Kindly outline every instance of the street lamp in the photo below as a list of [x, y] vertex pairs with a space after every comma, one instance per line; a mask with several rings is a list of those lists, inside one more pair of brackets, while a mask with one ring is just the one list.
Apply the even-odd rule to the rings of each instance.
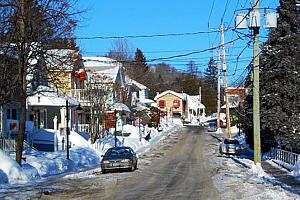
[[117, 127], [117, 111], [115, 108], [114, 112], [115, 118], [115, 128], [114, 135], [115, 143], [115, 147], [117, 147], [117, 139], [116, 135], [117, 129], [116, 131]]
[[[69, 124], [69, 106], [70, 108], [69, 103], [67, 98], [66, 103], [66, 144], [67, 156], [67, 160], [71, 159], [69, 157], [69, 137], [70, 133]], [[77, 110], [82, 112], [83, 110], [81, 106], [79, 104], [77, 108], [76, 107], [76, 112]]]
[[[81, 114], [85, 111], [84, 110], [80, 105], [80, 103], [76, 109], [75, 108], [77, 116], [76, 125], [76, 132], [79, 132], [79, 114]], [[81, 123], [82, 119], [82, 117], [80, 120]]]

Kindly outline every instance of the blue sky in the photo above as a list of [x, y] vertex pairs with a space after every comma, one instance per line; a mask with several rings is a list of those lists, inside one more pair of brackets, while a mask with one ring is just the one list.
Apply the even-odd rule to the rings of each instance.
[[[78, 28], [75, 33], [77, 37], [110, 36], [143, 35], [168, 34], [171, 33], [206, 32], [219, 28], [222, 17], [226, 27], [234, 27], [234, 10], [250, 8], [253, 1], [244, 0], [150, 0], [78, 0], [78, 8], [88, 10], [81, 15], [81, 17]], [[148, 60], [188, 53], [194, 51], [201, 51], [220, 44], [220, 33], [209, 33], [171, 37], [133, 38], [126, 39], [134, 54], [136, 48], [141, 49]], [[240, 40], [226, 46], [226, 53], [228, 64], [229, 84], [234, 85], [238, 79], [243, 77], [245, 72], [245, 67], [249, 64], [252, 54], [252, 44], [250, 39]], [[105, 55], [112, 47], [113, 39], [95, 39], [91, 40], [78, 40], [78, 44], [84, 56], [98, 56]], [[200, 71], [204, 71], [211, 56], [217, 59], [217, 51], [207, 51], [207, 52], [196, 54], [190, 56], [172, 59], [165, 62], [170, 64], [179, 70], [184, 72], [186, 64], [190, 61], [194, 61], [197, 64]], [[261, 0], [261, 7], [277, 8], [278, 0]], [[225, 32], [225, 43], [238, 37], [236, 33], [232, 31]], [[236, 64], [237, 58], [250, 40], [251, 45], [245, 49], [239, 58], [238, 64]], [[261, 28], [261, 35], [265, 35], [268, 31]], [[250, 30], [241, 30], [243, 34], [248, 34]], [[162, 62], [161, 60], [153, 63]]]

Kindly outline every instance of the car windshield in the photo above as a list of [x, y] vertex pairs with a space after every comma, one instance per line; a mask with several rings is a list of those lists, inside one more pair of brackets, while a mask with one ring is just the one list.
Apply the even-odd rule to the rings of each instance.
[[224, 144], [235, 144], [239, 145], [239, 141], [235, 139], [231, 140], [233, 139], [224, 139]]
[[109, 156], [124, 155], [131, 154], [130, 149], [126, 148], [116, 148], [114, 149], [109, 149], [105, 154], [105, 156]]

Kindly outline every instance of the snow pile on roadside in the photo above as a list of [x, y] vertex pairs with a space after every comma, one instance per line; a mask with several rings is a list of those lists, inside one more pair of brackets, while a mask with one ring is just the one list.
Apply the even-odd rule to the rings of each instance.
[[11, 157], [7, 155], [1, 149], [0, 152], [0, 184], [4, 184], [9, 183], [9, 184], [22, 183], [27, 183], [28, 181], [28, 179], [23, 170]]
[[300, 159], [294, 166], [291, 173], [293, 176], [300, 180]]
[[264, 172], [263, 168], [262, 168], [260, 163], [254, 164], [254, 161], [251, 166], [251, 169], [250, 170], [255, 176], [260, 177], [266, 177], [270, 178], [270, 176], [265, 172]]
[[74, 147], [70, 149], [70, 160], [66, 160], [66, 152], [59, 151], [55, 152], [43, 152], [35, 151], [25, 154], [26, 158], [26, 164], [31, 166], [35, 168], [40, 176], [45, 177], [49, 176], [78, 170], [80, 168], [90, 167], [94, 166], [99, 165], [100, 161], [100, 156], [92, 149], [87, 147], [81, 148], [83, 147]]
[[[0, 188], [5, 185], [10, 184], [22, 184], [41, 179], [47, 177], [72, 172], [78, 172], [85, 168], [100, 167], [101, 156], [105, 153], [108, 148], [115, 146], [115, 139], [113, 133], [102, 139], [97, 140], [95, 145], [90, 144], [90, 138], [72, 131], [70, 135], [71, 148], [70, 149], [70, 160], [66, 160], [66, 151], [46, 152], [31, 150], [25, 150], [23, 154], [26, 159], [27, 160], [22, 162], [22, 169], [14, 160], [15, 154], [6, 155], [3, 151], [0, 152]], [[146, 127], [143, 133], [141, 131], [142, 137], [140, 142], [140, 131], [144, 129], [130, 125], [125, 125], [123, 131], [132, 133], [127, 137], [117, 136], [117, 146], [129, 146], [139, 153], [143, 152], [150, 148], [151, 146], [182, 126], [181, 120], [166, 121], [165, 119], [161, 119], [161, 124], [163, 128], [163, 132], [159, 132], [154, 128], [150, 128]], [[145, 140], [145, 136], [150, 132], [150, 140]], [[53, 134], [50, 130], [48, 134]]]
[[59, 151], [55, 152], [50, 152], [28, 151], [24, 153], [24, 157], [26, 158], [26, 162], [22, 161], [22, 168], [11, 158], [15, 155], [7, 155], [0, 150], [0, 184], [22, 184], [26, 183], [30, 181], [38, 180], [42, 177], [46, 177], [50, 176], [64, 173], [69, 172], [79, 171], [81, 168], [85, 168], [97, 166], [100, 164], [100, 157], [96, 151], [88, 147], [74, 147], [70, 149], [70, 160], [66, 160], [66, 152]]

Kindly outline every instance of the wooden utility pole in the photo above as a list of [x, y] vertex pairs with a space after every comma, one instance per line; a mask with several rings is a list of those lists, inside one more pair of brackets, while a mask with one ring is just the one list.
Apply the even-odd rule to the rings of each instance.
[[[199, 86], [199, 107], [200, 109], [199, 109], [199, 117], [201, 116], [201, 101], [203, 100], [201, 99], [203, 97], [201, 96], [201, 86]], [[200, 119], [200, 118], [199, 119]]]
[[217, 100], [217, 127], [220, 128], [220, 83], [221, 85], [220, 80], [221, 72], [220, 74], [221, 66], [220, 60], [221, 62], [220, 55], [220, 50], [218, 47], [218, 61], [217, 65], [218, 69], [218, 82], [217, 93], [218, 91]]
[[69, 160], [69, 137], [70, 133], [69, 124], [69, 103], [67, 99], [66, 101], [66, 146], [67, 156], [67, 160]]
[[227, 90], [227, 67], [226, 63], [225, 46], [224, 29], [224, 25], [222, 21], [221, 28], [221, 33], [222, 51], [222, 61], [224, 77], [225, 96], [226, 106], [226, 119], [227, 135], [230, 139], [231, 135], [230, 119], [229, 106]]
[[[260, 163], [261, 161], [261, 151], [260, 130], [260, 115], [259, 94], [259, 25], [251, 27], [253, 28], [254, 37], [253, 48], [253, 101], [253, 119], [254, 149], [254, 163]], [[254, 5], [253, 12], [257, 14], [259, 14], [259, 0], [254, 0]]]

